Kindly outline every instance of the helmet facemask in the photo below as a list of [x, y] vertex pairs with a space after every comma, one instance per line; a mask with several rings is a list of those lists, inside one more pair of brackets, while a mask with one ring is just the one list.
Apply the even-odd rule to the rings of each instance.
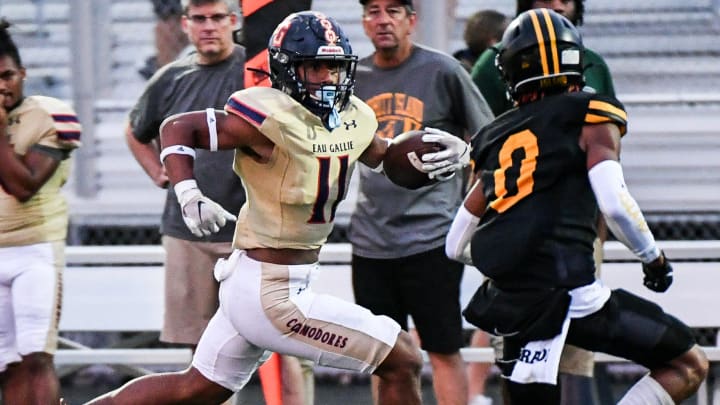
[[[357, 62], [356, 58], [348, 58], [344, 56], [331, 56], [327, 57], [295, 58], [296, 62], [294, 72], [298, 86], [298, 91], [299, 101], [310, 110], [319, 115], [325, 115], [333, 110], [342, 111], [346, 106], [352, 93], [352, 89], [354, 85], [354, 76]], [[337, 78], [334, 83], [323, 82], [323, 83], [309, 81], [298, 69], [300, 65], [307, 63], [320, 65], [326, 64], [329, 69], [336, 72]]]

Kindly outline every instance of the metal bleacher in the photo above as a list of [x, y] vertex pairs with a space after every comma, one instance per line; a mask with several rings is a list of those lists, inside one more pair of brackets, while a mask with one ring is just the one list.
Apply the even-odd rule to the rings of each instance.
[[[610, 68], [619, 94], [672, 94], [677, 100], [690, 93], [704, 100], [711, 91], [713, 100], [720, 100], [720, 66], [715, 62], [720, 50], [720, 43], [717, 39], [720, 29], [717, 0], [687, 0], [680, 2], [668, 0], [649, 0], [637, 1], [615, 0], [586, 0], [585, 22], [581, 29], [586, 45], [604, 57]], [[457, 28], [451, 43], [451, 50], [463, 48], [461, 30], [468, 16], [480, 8], [492, 8], [512, 16], [515, 11], [514, 1], [500, 0], [487, 0], [480, 2], [469, 0], [458, 0], [457, 13]]]
[[[630, 122], [628, 135], [623, 141], [623, 160], [628, 186], [657, 227], [665, 225], [663, 236], [667, 238], [690, 238], [717, 237], [720, 233], [720, 162], [714, 157], [720, 150], [720, 141], [717, 130], [720, 120], [720, 66], [715, 62], [720, 55], [718, 2], [713, 0], [689, 0], [681, 2], [666, 0], [651, 0], [632, 2], [617, 0], [587, 1], [586, 21], [582, 28], [586, 45], [603, 55], [612, 73], [618, 97], [627, 105]], [[704, 218], [705, 227], [692, 226], [698, 218]]]
[[[651, 223], [672, 221], [710, 223], [710, 231], [688, 232], [692, 236], [720, 238], [720, 158], [720, 138], [716, 135], [720, 124], [720, 65], [716, 62], [720, 53], [718, 0], [649, 0], [629, 2], [625, 0], [586, 0], [585, 24], [581, 28], [586, 45], [604, 56], [612, 72], [618, 97], [626, 104], [630, 118], [629, 132], [623, 143], [623, 158], [627, 183], [642, 208], [648, 213]], [[150, 2], [146, 0], [93, 0], [92, 4], [96, 85], [93, 142], [93, 173], [77, 173], [66, 187], [74, 225], [71, 243], [102, 243], [110, 237], [89, 239], [78, 234], [78, 227], [108, 227], [112, 225], [156, 228], [162, 208], [164, 192], [153, 185], [131, 156], [123, 140], [123, 126], [128, 110], [143, 88], [145, 82], [136, 71], [153, 51], [153, 16]], [[83, 80], [72, 73], [75, 51], [71, 38], [74, 0], [0, 0], [0, 14], [15, 24], [13, 31], [28, 71], [27, 94], [47, 94], [66, 100], [73, 100], [73, 80]], [[364, 34], [360, 18], [361, 8], [356, 0], [314, 0], [314, 8], [337, 18], [351, 39], [355, 51], [361, 56], [369, 54], [373, 48]], [[481, 8], [493, 8], [510, 15], [514, 14], [514, 2], [509, 0], [456, 0], [456, 18], [451, 22], [447, 53], [463, 47], [462, 30], [469, 15]], [[354, 193], [338, 212], [338, 223], [342, 227], [352, 209]], [[75, 191], [78, 183], [89, 179], [95, 184], [92, 195], [80, 195]], [[670, 240], [687, 235], [670, 235]]]
[[14, 25], [11, 29], [15, 39], [20, 48], [20, 53], [28, 72], [26, 85], [26, 92], [44, 94], [61, 98], [69, 98], [72, 92], [70, 80], [70, 57], [69, 46], [70, 42], [69, 29], [69, 8], [67, 2], [55, 1], [44, 2], [34, 1], [5, 0], [0, 2], [0, 14]]

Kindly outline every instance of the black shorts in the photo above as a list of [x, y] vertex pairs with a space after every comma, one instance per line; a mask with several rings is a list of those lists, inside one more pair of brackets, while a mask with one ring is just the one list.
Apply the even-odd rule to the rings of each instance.
[[[583, 318], [572, 319], [565, 342], [593, 352], [602, 352], [632, 361], [650, 369], [654, 369], [665, 365], [671, 360], [685, 353], [696, 343], [690, 328], [676, 318], [664, 312], [661, 307], [654, 303], [620, 289], [613, 291], [610, 298], [600, 310]], [[506, 337], [503, 352], [503, 360], [510, 361], [517, 359], [520, 349], [528, 342], [522, 342]], [[512, 363], [500, 362], [499, 365], [504, 375], [509, 376], [512, 371]]]
[[586, 317], [572, 320], [567, 339], [568, 343], [596, 352], [601, 352], [627, 359], [651, 369], [662, 366], [689, 350], [696, 342], [689, 327], [676, 318], [666, 313], [656, 304], [621, 289], [613, 291], [611, 297], [601, 310]]
[[454, 353], [464, 346], [460, 302], [460, 285], [464, 268], [463, 264], [446, 258], [444, 246], [436, 249], [411, 256], [394, 259], [371, 259], [353, 255], [352, 259], [353, 289], [356, 303], [370, 310], [375, 314], [389, 316], [401, 325], [403, 329], [408, 330], [407, 316], [411, 316], [421, 341], [421, 347], [430, 352], [446, 354]]

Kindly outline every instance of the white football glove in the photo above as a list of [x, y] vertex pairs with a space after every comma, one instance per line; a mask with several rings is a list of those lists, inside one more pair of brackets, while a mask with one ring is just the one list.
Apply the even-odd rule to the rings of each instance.
[[423, 130], [427, 133], [421, 138], [425, 142], [433, 142], [441, 144], [446, 148], [441, 151], [422, 155], [423, 164], [422, 167], [423, 171], [427, 172], [430, 178], [444, 181], [453, 177], [457, 171], [467, 166], [470, 160], [470, 145], [461, 139], [445, 131], [435, 128], [427, 127]]
[[233, 221], [237, 220], [236, 216], [227, 211], [217, 203], [203, 195], [199, 189], [195, 180], [189, 179], [177, 183], [174, 187], [181, 209], [183, 219], [187, 227], [195, 236], [200, 237], [207, 236], [220, 230], [220, 227], [224, 226], [228, 220]]

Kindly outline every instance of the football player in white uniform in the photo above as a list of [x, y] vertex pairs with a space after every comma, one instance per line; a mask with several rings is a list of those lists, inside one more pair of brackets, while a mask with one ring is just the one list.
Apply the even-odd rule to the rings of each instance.
[[[356, 61], [347, 38], [333, 18], [311, 11], [289, 15], [276, 29], [269, 42], [271, 88], [255, 87], [232, 94], [223, 111], [206, 110], [181, 114], [166, 119], [161, 130], [163, 149], [161, 156], [179, 199], [187, 226], [198, 235], [213, 233], [236, 217], [202, 194], [192, 176], [194, 148], [235, 150], [234, 170], [243, 180], [248, 200], [237, 217], [233, 255], [215, 265], [215, 275], [220, 284], [220, 307], [202, 336], [189, 370], [143, 377], [90, 403], [95, 404], [122, 404], [219, 403], [244, 386], [269, 351], [311, 359], [319, 365], [373, 373], [380, 377], [380, 404], [421, 404], [419, 374], [422, 363], [419, 349], [395, 321], [338, 298], [313, 292], [310, 282], [318, 268], [318, 254], [332, 228], [336, 206], [346, 195], [352, 169], [358, 160], [371, 167], [378, 167], [388, 144], [374, 135], [378, 124], [371, 109], [352, 94]], [[464, 165], [465, 142], [445, 132], [437, 136], [447, 148], [426, 162], [426, 170], [434, 175]]]
[[59, 399], [59, 385], [53, 363], [53, 355], [56, 350], [61, 301], [61, 278], [64, 265], [64, 251], [69, 211], [59, 190], [68, 178], [71, 152], [79, 145], [81, 128], [75, 113], [70, 107], [55, 98], [39, 96], [23, 97], [25, 73], [18, 50], [7, 30], [9, 24], [3, 19], [0, 23], [0, 157], [0, 266], [0, 385], [4, 405], [57, 403]]

